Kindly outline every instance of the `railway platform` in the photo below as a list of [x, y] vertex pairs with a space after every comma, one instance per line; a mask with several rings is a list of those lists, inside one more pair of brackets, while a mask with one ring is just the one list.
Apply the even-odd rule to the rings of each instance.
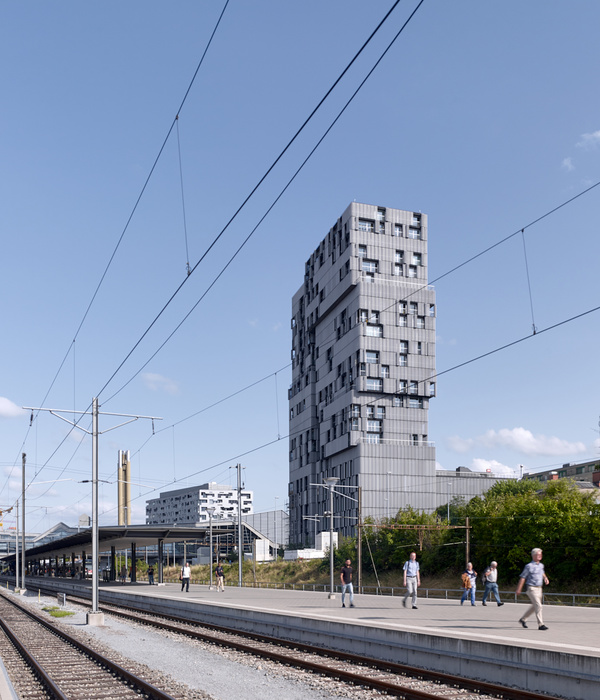
[[[508, 683], [525, 690], [584, 700], [600, 697], [600, 609], [549, 605], [544, 607], [544, 621], [549, 630], [539, 631], [533, 615], [526, 630], [517, 622], [528, 606], [526, 595], [521, 603], [507, 602], [504, 606], [459, 604], [457, 600], [419, 599], [418, 609], [404, 608], [401, 597], [355, 595], [355, 608], [341, 608], [341, 595], [329, 600], [328, 593], [227, 586], [224, 592], [209, 589], [206, 585], [191, 585], [188, 593], [180, 591], [180, 584], [112, 583], [100, 583], [100, 602], [119, 602], [149, 610], [340, 650], [371, 657], [499, 683]], [[36, 581], [46, 589], [50, 584], [57, 591], [78, 593], [91, 586], [91, 582], [44, 578], [27, 580], [28, 590], [36, 592]]]

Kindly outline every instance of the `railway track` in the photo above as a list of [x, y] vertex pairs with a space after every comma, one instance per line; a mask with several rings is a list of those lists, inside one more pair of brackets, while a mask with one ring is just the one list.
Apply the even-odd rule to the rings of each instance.
[[[404, 665], [373, 660], [364, 657], [297, 643], [257, 634], [252, 635], [232, 629], [210, 624], [192, 622], [188, 619], [151, 613], [126, 605], [103, 604], [98, 607], [106, 614], [164, 631], [243, 652], [333, 678], [359, 686], [371, 688], [407, 700], [430, 700], [444, 698], [451, 700], [489, 699], [514, 700], [560, 700], [548, 695], [535, 693]], [[89, 600], [69, 595], [68, 600], [89, 607]]]
[[19, 696], [33, 699], [42, 698], [55, 698], [59, 700], [89, 700], [102, 698], [124, 700], [146, 698], [157, 700], [178, 700], [130, 671], [106, 658], [34, 612], [9, 598], [4, 592], [0, 592], [0, 626], [4, 634], [0, 642], [0, 651], [10, 674], [18, 678]]

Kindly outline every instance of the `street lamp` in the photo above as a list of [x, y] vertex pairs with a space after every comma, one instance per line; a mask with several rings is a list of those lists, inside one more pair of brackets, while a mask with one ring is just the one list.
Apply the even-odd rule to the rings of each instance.
[[206, 509], [209, 515], [209, 528], [210, 536], [209, 534], [210, 548], [209, 566], [210, 570], [210, 583], [209, 590], [213, 590], [213, 541], [212, 518], [215, 511], [215, 507], [209, 507]]
[[330, 518], [329, 537], [330, 559], [330, 588], [329, 599], [335, 599], [334, 588], [334, 563], [333, 540], [333, 489], [339, 480], [338, 477], [325, 477], [324, 481], [329, 491], [330, 500], [329, 514]]

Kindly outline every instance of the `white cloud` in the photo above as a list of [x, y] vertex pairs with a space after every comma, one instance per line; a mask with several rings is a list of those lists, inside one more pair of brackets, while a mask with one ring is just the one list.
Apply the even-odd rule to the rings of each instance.
[[576, 143], [576, 146], [585, 150], [590, 150], [594, 149], [600, 145], [600, 130], [594, 132], [582, 134], [580, 141]]
[[436, 470], [444, 470], [444, 467], [440, 463], [436, 461], [435, 466]]
[[258, 319], [254, 318], [255, 319], [249, 319], [248, 321], [248, 325], [250, 325], [252, 327], [257, 327], [259, 322]]
[[169, 394], [174, 395], [179, 392], [179, 387], [177, 383], [170, 379], [159, 374], [153, 373], [144, 373], [142, 378], [146, 387], [153, 391], [162, 391]]
[[503, 429], [499, 431], [489, 430], [480, 438], [481, 444], [492, 447], [506, 447], [530, 456], [534, 455], [543, 456], [561, 456], [585, 452], [587, 448], [583, 442], [572, 442], [553, 436], [535, 435], [530, 431], [519, 427], [511, 429]]
[[562, 168], [569, 172], [573, 171], [575, 168], [571, 157], [568, 157], [564, 158], [561, 164]]
[[572, 442], [553, 436], [546, 436], [541, 434], [535, 435], [530, 431], [520, 427], [509, 429], [489, 430], [484, 434], [473, 438], [465, 439], [454, 435], [448, 439], [449, 448], [459, 453], [463, 453], [479, 446], [490, 448], [499, 448], [510, 449], [516, 452], [530, 456], [566, 456], [587, 452], [587, 446], [581, 442]]
[[273, 325], [272, 329], [275, 333], [276, 332], [282, 327], [282, 323], [281, 322], [277, 322]]
[[3, 397], [0, 397], [0, 417], [10, 418], [24, 416], [26, 412], [7, 398]]
[[488, 470], [495, 475], [504, 474], [515, 475], [515, 470], [495, 460], [488, 460], [480, 458], [474, 458], [470, 467], [472, 471], [481, 472], [487, 472]]

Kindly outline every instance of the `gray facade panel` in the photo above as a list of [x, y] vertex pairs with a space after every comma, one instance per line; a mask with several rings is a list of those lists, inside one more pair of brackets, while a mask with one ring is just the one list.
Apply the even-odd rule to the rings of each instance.
[[[306, 263], [304, 284], [292, 298], [292, 384], [290, 388], [290, 541], [295, 544], [311, 544], [316, 525], [310, 519], [319, 518], [318, 531], [328, 528], [322, 517], [329, 506], [327, 490], [319, 486], [327, 475], [340, 478], [340, 490], [355, 499], [362, 488], [363, 516], [378, 519], [409, 505], [431, 511], [435, 506], [435, 453], [428, 437], [428, 407], [435, 390], [435, 294], [427, 285], [427, 216], [419, 213], [352, 203], [336, 222]], [[333, 511], [340, 514], [339, 530], [342, 535], [354, 534], [358, 513], [356, 502], [337, 495]]]

